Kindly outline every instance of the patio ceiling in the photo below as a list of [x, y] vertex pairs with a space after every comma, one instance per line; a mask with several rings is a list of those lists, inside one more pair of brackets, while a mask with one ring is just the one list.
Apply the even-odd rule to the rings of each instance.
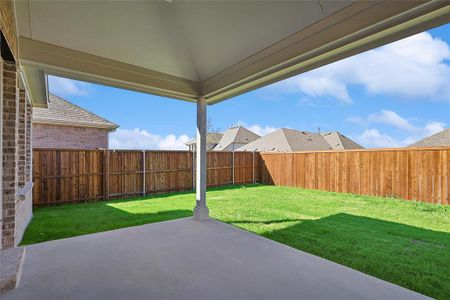
[[19, 39], [19, 59], [32, 100], [36, 106], [45, 106], [47, 99], [46, 75], [56, 75], [195, 102], [202, 94], [209, 105], [250, 90], [303, 72], [436, 26], [450, 22], [450, 5], [445, 1], [279, 1], [241, 2], [229, 1], [189, 2], [175, 1], [112, 2], [94, 1], [15, 1], [15, 8]]

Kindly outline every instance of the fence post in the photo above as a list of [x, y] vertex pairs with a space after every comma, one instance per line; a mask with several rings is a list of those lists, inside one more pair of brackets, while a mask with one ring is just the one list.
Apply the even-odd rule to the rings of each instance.
[[192, 148], [192, 168], [191, 166], [192, 172], [192, 190], [195, 190], [195, 155], [194, 148]]
[[103, 199], [105, 200], [109, 200], [109, 150], [104, 150], [103, 153], [103, 170], [102, 174], [103, 180]]
[[254, 151], [252, 151], [252, 183], [255, 184], [255, 166], [254, 155]]
[[142, 193], [144, 197], [146, 194], [146, 151], [144, 150], [142, 150]]
[[233, 144], [232, 159], [232, 185], [236, 184], [235, 183], [235, 157], [234, 146]]

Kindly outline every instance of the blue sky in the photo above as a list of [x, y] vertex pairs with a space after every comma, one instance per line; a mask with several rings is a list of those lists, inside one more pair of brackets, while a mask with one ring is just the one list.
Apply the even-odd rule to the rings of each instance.
[[[209, 107], [208, 116], [214, 127], [224, 130], [235, 124], [244, 125], [261, 135], [282, 127], [315, 132], [320, 126], [321, 131], [339, 131], [366, 147], [398, 147], [406, 145], [450, 126], [450, 24], [440, 27], [323, 67], [245, 94]], [[112, 121], [120, 125], [119, 129], [110, 136], [110, 148], [149, 149], [184, 149], [184, 143], [195, 134], [195, 104], [171, 99], [55, 77], [51, 77], [49, 85], [51, 92]]]

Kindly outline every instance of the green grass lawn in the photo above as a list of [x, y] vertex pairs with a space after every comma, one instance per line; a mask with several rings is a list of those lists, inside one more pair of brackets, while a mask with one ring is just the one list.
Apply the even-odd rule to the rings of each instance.
[[[450, 297], [450, 207], [424, 204], [385, 198], [351, 195], [283, 187], [255, 185], [232, 188], [219, 188], [208, 191], [207, 199], [212, 217], [290, 246], [322, 257], [435, 298], [444, 299]], [[131, 226], [190, 216], [195, 202], [195, 193], [178, 193], [122, 200], [58, 206], [35, 209], [33, 219], [25, 234], [22, 244], [30, 244], [73, 236]]]

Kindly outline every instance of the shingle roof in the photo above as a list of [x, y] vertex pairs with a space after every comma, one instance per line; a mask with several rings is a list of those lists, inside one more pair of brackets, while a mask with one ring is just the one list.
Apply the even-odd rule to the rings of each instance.
[[223, 135], [217, 146], [212, 150], [217, 151], [224, 151], [228, 147], [233, 144], [239, 147], [254, 141], [261, 137], [260, 136], [251, 131], [244, 127], [238, 126], [239, 127], [234, 127], [227, 130]]
[[355, 149], [363, 149], [363, 147], [358, 144], [340, 133], [336, 131], [334, 132], [320, 133], [332, 148], [334, 150]]
[[313, 133], [295, 130], [286, 128], [282, 128], [258, 139], [238, 149], [237, 151], [247, 151], [270, 152], [281, 152], [304, 151], [327, 150], [352, 149], [358, 149], [362, 147], [346, 137], [337, 132], [322, 134]]
[[[208, 133], [207, 136], [207, 144], [218, 144], [221, 139], [223, 135], [222, 133]], [[185, 145], [189, 145], [196, 144], [196, 139], [194, 138], [185, 143]]]
[[102, 128], [113, 130], [120, 126], [99, 116], [65, 100], [50, 93], [49, 97], [48, 108], [41, 108], [37, 107], [33, 109], [33, 122], [38, 123], [54, 124]]
[[450, 128], [449, 128], [442, 131], [423, 139], [415, 143], [410, 145], [409, 147], [423, 147], [444, 146], [450, 146]]

